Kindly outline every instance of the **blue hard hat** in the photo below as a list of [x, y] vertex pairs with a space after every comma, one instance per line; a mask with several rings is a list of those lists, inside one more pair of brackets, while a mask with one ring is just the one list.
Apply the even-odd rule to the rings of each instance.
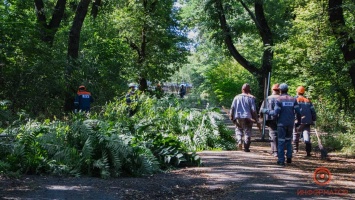
[[288, 85], [286, 83], [282, 83], [281, 85], [280, 83], [279, 89], [282, 91], [287, 91], [288, 89]]

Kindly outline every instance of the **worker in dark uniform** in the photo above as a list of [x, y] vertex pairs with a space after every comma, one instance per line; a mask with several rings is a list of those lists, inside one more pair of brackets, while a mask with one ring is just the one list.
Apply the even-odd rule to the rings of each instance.
[[287, 159], [287, 163], [292, 163], [292, 145], [291, 140], [293, 132], [295, 115], [296, 114], [298, 120], [300, 120], [301, 115], [299, 106], [295, 98], [289, 95], [288, 94], [288, 84], [283, 83], [279, 86], [281, 94], [279, 98], [277, 99], [274, 110], [270, 110], [266, 108], [263, 109], [262, 112], [263, 113], [269, 114], [277, 117], [277, 122], [278, 144], [278, 159], [277, 164], [285, 167], [285, 146], [287, 151], [286, 155]]
[[184, 97], [186, 94], [186, 86], [183, 84], [181, 84], [179, 90], [179, 92], [180, 98], [184, 98]]
[[[271, 150], [271, 154], [275, 157], [277, 157], [277, 147], [278, 143], [277, 136], [277, 122], [276, 117], [271, 115], [265, 114], [265, 125], [268, 127], [270, 140]], [[276, 104], [276, 100], [279, 98], [280, 94], [279, 85], [281, 85], [277, 83], [272, 86], [272, 95], [269, 95], [266, 100], [266, 108], [270, 110], [274, 110], [275, 104]], [[262, 109], [265, 107], [265, 101], [263, 101], [259, 112], [260, 116], [263, 117]]]
[[136, 85], [133, 83], [131, 83], [128, 85], [129, 89], [125, 97], [126, 97], [126, 102], [128, 106], [128, 116], [130, 117], [134, 115], [136, 111], [137, 105], [134, 103], [137, 102]]
[[312, 148], [310, 134], [310, 129], [311, 125], [313, 125], [317, 118], [315, 109], [312, 103], [309, 99], [304, 96], [305, 90], [304, 86], [299, 86], [296, 90], [297, 94], [296, 98], [298, 103], [300, 107], [301, 115], [301, 121], [296, 121], [293, 136], [293, 147], [294, 153], [298, 152], [300, 133], [304, 134], [303, 135], [303, 139], [306, 146], [305, 147], [307, 157], [311, 156], [311, 150]]
[[90, 111], [90, 106], [92, 102], [93, 104], [93, 97], [92, 97], [90, 92], [86, 91], [86, 87], [84, 85], [80, 85], [75, 98], [74, 104], [75, 112], [79, 111], [83, 111], [88, 112]]

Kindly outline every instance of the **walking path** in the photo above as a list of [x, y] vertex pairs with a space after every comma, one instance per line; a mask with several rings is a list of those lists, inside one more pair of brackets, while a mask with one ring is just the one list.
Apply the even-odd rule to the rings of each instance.
[[[205, 163], [204, 167], [194, 169], [201, 171], [201, 176], [208, 177], [208, 187], [213, 188], [228, 188], [228, 192], [222, 199], [324, 199], [355, 199], [355, 159], [342, 158], [330, 153], [329, 160], [320, 160], [320, 152], [314, 152], [311, 158], [305, 156], [304, 145], [300, 144], [300, 151], [293, 158], [292, 163], [283, 167], [276, 165], [277, 159], [270, 155], [270, 144], [267, 142], [252, 142], [251, 147], [251, 152], [237, 151], [223, 151], [219, 152], [211, 151], [206, 151], [199, 153]], [[315, 170], [321, 167], [326, 167], [325, 176], [329, 172], [331, 175], [329, 183], [323, 186], [317, 184], [316, 181], [323, 183], [328, 180], [328, 177], [318, 177], [325, 172], [321, 170], [317, 172], [316, 180], [314, 180]], [[253, 126], [253, 131], [252, 140], [261, 139], [261, 134], [257, 128]], [[228, 127], [234, 130], [234, 126], [230, 121], [226, 120]], [[268, 133], [265, 133], [265, 139], [268, 139]]]

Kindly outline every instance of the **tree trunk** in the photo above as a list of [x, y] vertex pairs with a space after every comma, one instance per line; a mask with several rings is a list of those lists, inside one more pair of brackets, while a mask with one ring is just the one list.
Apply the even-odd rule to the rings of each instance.
[[36, 11], [37, 19], [39, 23], [40, 27], [41, 40], [46, 43], [52, 46], [54, 41], [54, 37], [56, 33], [57, 32], [62, 19], [63, 18], [66, 4], [67, 0], [58, 0], [52, 15], [52, 18], [48, 25], [47, 20], [44, 11], [44, 4], [42, 0], [34, 0]]
[[68, 56], [68, 64], [66, 70], [65, 78], [67, 86], [65, 98], [65, 103], [64, 107], [65, 111], [69, 111], [73, 110], [73, 100], [76, 89], [76, 88], [71, 85], [71, 83], [70, 79], [73, 69], [75, 69], [77, 65], [76, 61], [78, 58], [79, 54], [80, 34], [83, 23], [88, 11], [89, 3], [90, 5], [91, 0], [81, 0], [78, 5], [76, 9], [74, 20], [69, 34], [68, 53], [67, 58]]
[[146, 91], [148, 88], [147, 80], [143, 77], [140, 77], [138, 81], [139, 83], [139, 88], [137, 88], [141, 91]]
[[89, 5], [91, 1], [92, 0], [81, 0], [77, 8], [72, 26], [70, 30], [69, 36], [68, 51], [68, 57], [72, 58], [73, 59], [77, 59], [78, 57], [79, 48], [80, 40], [80, 34], [83, 23], [84, 20], [87, 14]]
[[335, 36], [340, 44], [340, 48], [344, 57], [345, 61], [350, 64], [350, 66], [349, 71], [348, 71], [351, 78], [353, 87], [355, 88], [355, 49], [353, 48], [355, 44], [354, 39], [350, 37], [350, 35], [347, 31], [345, 21], [343, 14], [343, 7], [342, 9], [343, 4], [342, 0], [329, 0], [328, 4], [329, 8], [328, 12], [329, 16], [329, 19], [334, 36]]
[[91, 11], [91, 15], [94, 19], [96, 18], [98, 14], [99, 8], [101, 5], [102, 0], [95, 0], [93, 3]]
[[[140, 67], [144, 67], [144, 63], [146, 62], [146, 49], [148, 41], [147, 40], [147, 31], [148, 27], [145, 22], [142, 27], [140, 38], [141, 38], [140, 43], [138, 45], [134, 43], [128, 38], [126, 38], [127, 41], [132, 49], [137, 52], [137, 54], [138, 58], [137, 63]], [[138, 83], [139, 81], [139, 86], [138, 90], [145, 91], [149, 88], [148, 87], [147, 81], [144, 74], [139, 74]], [[143, 3], [144, 10], [149, 14], [151, 12], [155, 9], [155, 6], [156, 2], [151, 3], [149, 6], [148, 1], [145, 0], [141, 3]]]

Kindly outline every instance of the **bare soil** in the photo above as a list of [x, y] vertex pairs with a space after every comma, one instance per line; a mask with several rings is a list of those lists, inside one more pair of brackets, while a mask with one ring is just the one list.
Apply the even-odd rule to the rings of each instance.
[[[204, 163], [201, 167], [192, 167], [175, 170], [167, 173], [161, 173], [146, 177], [134, 178], [128, 178], [122, 177], [105, 180], [91, 177], [70, 178], [46, 176], [24, 176], [19, 179], [10, 179], [0, 176], [0, 199], [40, 199], [45, 200], [52, 199], [65, 200], [90, 199], [94, 200], [101, 199], [107, 200], [128, 199], [227, 199], [355, 199], [355, 183], [354, 179], [355, 169], [355, 159], [335, 153], [329, 153], [329, 160], [320, 160], [320, 153], [313, 153], [312, 157], [306, 157], [302, 145], [300, 152], [294, 156], [292, 163], [282, 167], [276, 165], [277, 159], [269, 154], [270, 147], [268, 142], [253, 142], [251, 146], [251, 152], [235, 151], [204, 151], [199, 153]], [[323, 186], [317, 184], [314, 179], [314, 171], [320, 167], [326, 167], [331, 173], [331, 179], [329, 183]], [[254, 139], [261, 136], [255, 129]]]

